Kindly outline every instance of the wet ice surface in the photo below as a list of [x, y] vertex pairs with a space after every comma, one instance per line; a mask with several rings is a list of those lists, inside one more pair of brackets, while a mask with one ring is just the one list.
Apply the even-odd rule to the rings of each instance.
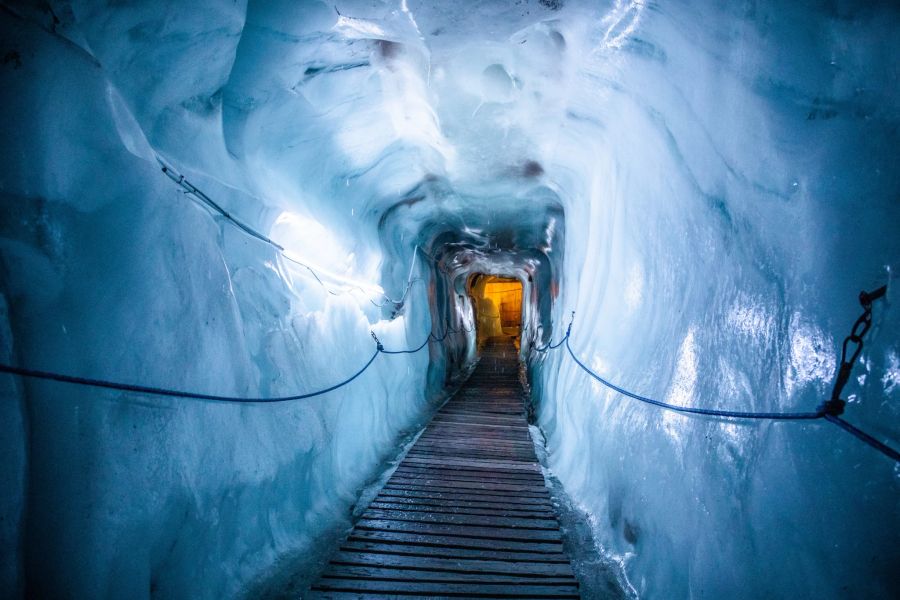
[[579, 590], [583, 598], [592, 598], [613, 600], [638, 598], [637, 594], [628, 581], [621, 556], [615, 557], [601, 546], [595, 538], [594, 531], [599, 523], [577, 505], [567, 493], [559, 480], [547, 466], [547, 451], [543, 434], [537, 426], [531, 425], [530, 429], [533, 443], [558, 514], [564, 546], [580, 584]]

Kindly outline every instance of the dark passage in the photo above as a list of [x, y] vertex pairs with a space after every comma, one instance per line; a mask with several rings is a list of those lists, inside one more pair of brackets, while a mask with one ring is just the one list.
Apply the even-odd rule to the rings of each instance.
[[486, 342], [480, 363], [465, 386], [439, 411], [369, 507], [311, 590], [313, 598], [380, 597], [393, 595], [439, 597], [579, 598], [579, 586], [562, 544], [559, 522], [530, 437], [518, 374], [517, 354], [510, 337], [494, 337]]

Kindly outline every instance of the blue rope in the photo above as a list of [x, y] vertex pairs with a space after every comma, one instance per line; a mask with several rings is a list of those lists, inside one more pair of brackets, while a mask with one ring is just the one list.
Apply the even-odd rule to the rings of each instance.
[[863, 431], [859, 429], [835, 415], [824, 415], [826, 420], [840, 427], [863, 442], [869, 445], [895, 461], [900, 462], [900, 453]]
[[621, 394], [648, 404], [676, 412], [726, 418], [749, 419], [788, 420], [809, 420], [818, 419], [824, 416], [825, 412], [759, 412], [720, 410], [680, 406], [660, 401], [636, 394], [614, 384], [600, 376], [587, 367], [574, 353], [569, 342], [570, 338], [568, 332], [563, 340], [570, 355], [578, 366], [603, 385]]
[[79, 377], [50, 372], [27, 369], [4, 364], [0, 364], [0, 371], [29, 378], [48, 380], [91, 387], [102, 388], [160, 396], [177, 397], [218, 402], [239, 403], [277, 403], [310, 398], [328, 393], [349, 384], [365, 372], [381, 351], [377, 349], [361, 369], [348, 378], [327, 388], [313, 392], [281, 397], [261, 397], [253, 398], [208, 394], [131, 384], [120, 383], [104, 380]]
[[550, 350], [553, 350], [561, 346], [568, 338], [568, 332], [556, 345], [552, 344], [552, 340], [548, 341], [548, 342], [543, 348], [539, 347], [532, 348], [537, 352], [544, 353]]
[[435, 335], [433, 330], [429, 334], [423, 343], [414, 348], [402, 350], [385, 350], [373, 331], [372, 335], [379, 347], [379, 351], [385, 354], [413, 354], [418, 352], [424, 348], [432, 340], [438, 343], [442, 342], [451, 334], [455, 334], [465, 332], [470, 332], [473, 330], [469, 330], [464, 327], [460, 329], [452, 329], [447, 323], [447, 327], [444, 333], [439, 337]]
[[[575, 354], [571, 347], [570, 341], [573, 322], [570, 322], [565, 336], [555, 345], [549, 344], [543, 348], [533, 348], [539, 352], [543, 352], [560, 347], [564, 342], [569, 355], [580, 368], [601, 384], [624, 396], [664, 409], [684, 414], [736, 419], [765, 420], [797, 421], [826, 419], [896, 462], [900, 462], [900, 453], [844, 420], [832, 412], [834, 408], [833, 402], [824, 402], [813, 412], [766, 412], [719, 410], [675, 405], [640, 395], [625, 389], [605, 379], [586, 366]], [[843, 402], [840, 407], [842, 411]]]
[[347, 385], [362, 375], [372, 364], [379, 354], [414, 354], [423, 349], [431, 340], [441, 342], [452, 333], [460, 333], [467, 329], [455, 330], [449, 327], [439, 339], [432, 331], [419, 347], [403, 350], [386, 350], [373, 332], [372, 336], [376, 342], [376, 350], [364, 365], [350, 377], [336, 384], [317, 391], [301, 394], [277, 397], [246, 397], [209, 394], [149, 386], [116, 382], [98, 379], [81, 377], [52, 372], [29, 369], [0, 363], [0, 372], [29, 378], [54, 381], [63, 383], [151, 395], [183, 398], [228, 403], [278, 403], [311, 398], [325, 394]]

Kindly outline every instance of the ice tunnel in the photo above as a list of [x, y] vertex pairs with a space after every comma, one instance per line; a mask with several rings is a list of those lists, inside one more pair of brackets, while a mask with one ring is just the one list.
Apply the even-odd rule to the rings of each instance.
[[[893, 1], [487, 0], [466, 2], [238, 0], [154, 1], [4, 0], [0, 5], [0, 366], [0, 596], [14, 598], [321, 598], [314, 583], [335, 568], [334, 552], [373, 550], [381, 570], [339, 563], [347, 586], [326, 597], [355, 597], [351, 583], [413, 572], [405, 597], [457, 581], [456, 596], [542, 597], [562, 590], [586, 598], [897, 598], [900, 594], [900, 463], [889, 453], [900, 446], [900, 321], [892, 279], [900, 265], [900, 7]], [[541, 527], [504, 525], [502, 557], [489, 527], [444, 543], [368, 526], [367, 535], [392, 535], [390, 548], [350, 538], [395, 473], [477, 472], [484, 456], [428, 467], [429, 456], [475, 443], [456, 420], [490, 401], [501, 408], [477, 428], [524, 432], [516, 441], [484, 433], [491, 446], [531, 461], [488, 483], [461, 474], [434, 498], [487, 488], [527, 506], [507, 510], [479, 498], [418, 508], [417, 527], [447, 519], [559, 522], [565, 561], [544, 560], [517, 538]], [[461, 566], [495, 550], [487, 572], [506, 588], [468, 574]], [[858, 294], [883, 288], [848, 344], [844, 341], [862, 311]], [[813, 415], [804, 419], [733, 418], [714, 411]], [[642, 401], [621, 391], [676, 407], [700, 407], [715, 414], [688, 414]], [[491, 396], [490, 386], [521, 383], [522, 395]], [[432, 553], [457, 548], [453, 565]], [[576, 575], [560, 580], [557, 561]]]

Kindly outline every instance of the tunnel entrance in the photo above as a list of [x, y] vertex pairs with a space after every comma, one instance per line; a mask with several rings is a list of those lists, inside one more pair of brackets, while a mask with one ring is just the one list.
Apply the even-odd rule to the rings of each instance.
[[522, 284], [518, 279], [489, 275], [477, 274], [470, 279], [470, 293], [475, 309], [477, 328], [477, 342], [480, 347], [490, 337], [506, 336], [513, 337], [518, 348], [522, 319], [522, 305], [523, 289]]

